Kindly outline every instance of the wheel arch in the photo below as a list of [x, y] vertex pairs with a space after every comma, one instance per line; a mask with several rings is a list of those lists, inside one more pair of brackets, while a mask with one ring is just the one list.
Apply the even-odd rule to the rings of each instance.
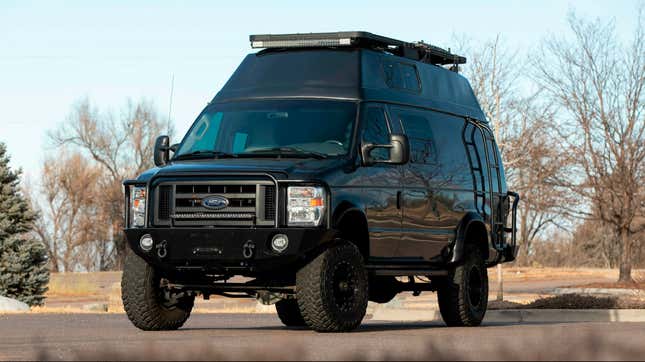
[[369, 235], [367, 219], [364, 209], [355, 204], [348, 202], [340, 202], [332, 214], [332, 228], [337, 230], [339, 238], [349, 241], [355, 244], [359, 249], [364, 258], [368, 258], [370, 254], [369, 239]]
[[463, 260], [467, 243], [468, 244], [474, 244], [482, 253], [483, 260], [488, 260], [490, 256], [490, 241], [488, 229], [484, 220], [480, 214], [473, 212], [468, 212], [462, 219], [457, 228], [455, 241], [449, 262], [452, 263], [457, 263]]

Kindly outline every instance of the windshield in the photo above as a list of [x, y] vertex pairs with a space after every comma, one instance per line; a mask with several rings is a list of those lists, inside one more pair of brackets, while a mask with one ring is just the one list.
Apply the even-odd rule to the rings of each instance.
[[176, 153], [175, 159], [207, 157], [259, 157], [263, 156], [308, 157], [324, 158], [328, 157], [346, 155], [349, 150], [357, 109], [356, 103], [343, 101], [296, 100], [270, 100], [262, 101], [234, 102], [209, 106], [194, 123]]

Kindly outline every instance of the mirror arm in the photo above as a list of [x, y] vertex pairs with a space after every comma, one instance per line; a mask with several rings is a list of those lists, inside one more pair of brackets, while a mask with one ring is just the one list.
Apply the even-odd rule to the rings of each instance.
[[[394, 134], [390, 136], [390, 144], [373, 144], [369, 143], [361, 145], [361, 154], [364, 165], [369, 166], [377, 163], [388, 164], [406, 164], [409, 160], [409, 145], [407, 137], [404, 135]], [[389, 159], [385, 160], [375, 160], [371, 158], [370, 153], [374, 148], [392, 149]]]
[[393, 145], [389, 144], [376, 144], [368, 143], [361, 146], [361, 156], [363, 160], [363, 163], [367, 166], [373, 165], [377, 163], [391, 163], [390, 161], [384, 160], [374, 161], [369, 155], [370, 151], [376, 148], [383, 148], [390, 149], [394, 147]]

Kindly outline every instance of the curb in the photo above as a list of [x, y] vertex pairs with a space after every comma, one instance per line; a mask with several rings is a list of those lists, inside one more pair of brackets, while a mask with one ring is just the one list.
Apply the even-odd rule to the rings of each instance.
[[515, 322], [519, 323], [524, 322], [592, 322], [645, 322], [645, 310], [637, 309], [527, 309], [523, 310], [493, 310], [486, 313], [485, 321], [494, 322]]
[[[487, 311], [484, 322], [495, 323], [538, 323], [543, 322], [556, 323], [579, 322], [645, 322], [645, 310], [641, 309], [510, 309], [506, 310], [491, 310]], [[375, 308], [371, 315], [371, 320], [388, 321], [440, 321], [441, 317], [438, 310], [414, 310]]]
[[625, 296], [645, 296], [645, 291], [636, 289], [616, 288], [557, 288], [553, 290], [553, 294], [563, 295], [564, 294], [579, 294], [602, 295]]

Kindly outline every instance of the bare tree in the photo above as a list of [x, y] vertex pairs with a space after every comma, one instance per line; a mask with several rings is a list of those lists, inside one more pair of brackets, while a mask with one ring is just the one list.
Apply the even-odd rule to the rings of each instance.
[[[100, 227], [103, 216], [100, 209], [95, 204], [95, 200], [101, 196], [98, 182], [102, 175], [101, 169], [91, 165], [81, 154], [61, 152], [57, 157], [48, 159], [44, 163], [42, 171], [42, 182], [40, 190], [40, 196], [34, 195], [31, 200], [43, 200], [41, 205], [37, 206], [41, 216], [37, 222], [35, 230], [36, 234], [46, 246], [53, 271], [72, 271], [77, 270], [82, 259], [86, 259], [86, 251], [89, 244], [105, 239], [104, 228]], [[93, 270], [92, 265], [86, 261], [80, 265], [86, 270]]]
[[515, 52], [508, 51], [498, 36], [494, 40], [472, 47], [467, 40], [458, 40], [469, 55], [469, 63], [464, 69], [483, 110], [492, 125], [503, 158], [507, 180], [510, 189], [519, 192], [522, 198], [518, 211], [519, 231], [518, 240], [521, 247], [519, 262], [527, 264], [533, 241], [550, 225], [558, 225], [562, 223], [561, 214], [557, 208], [563, 201], [565, 194], [556, 184], [567, 158], [559, 151], [558, 145], [553, 138], [548, 136], [550, 126], [553, 120], [553, 113], [549, 104], [540, 104], [538, 94], [523, 96], [520, 85], [525, 79], [521, 76], [525, 67]]
[[580, 223], [573, 234], [572, 247], [576, 253], [576, 266], [615, 268], [620, 264], [620, 242], [613, 228], [603, 223], [601, 224], [596, 220], [588, 219]]
[[537, 102], [532, 97], [515, 103], [512, 109], [516, 114], [518, 118], [514, 124], [510, 125], [511, 130], [506, 132], [503, 140], [504, 146], [503, 150], [509, 159], [507, 170], [507, 181], [512, 189], [520, 193], [522, 199], [518, 211], [519, 232], [518, 236], [522, 247], [519, 257], [519, 263], [528, 264], [530, 257], [533, 252], [533, 244], [551, 225], [563, 230], [567, 229], [568, 219], [566, 214], [562, 212], [561, 206], [569, 204], [575, 201], [567, 190], [559, 185], [566, 169], [571, 160], [567, 154], [563, 152], [556, 138], [552, 137], [553, 112], [548, 105], [543, 105]]
[[642, 183], [645, 178], [645, 118], [643, 96], [645, 84], [645, 35], [643, 31], [642, 9], [638, 12], [636, 29], [630, 46], [622, 46], [615, 34], [613, 22], [587, 21], [578, 18], [572, 13], [568, 18], [573, 37], [553, 37], [545, 41], [540, 54], [534, 62], [537, 72], [536, 79], [543, 88], [560, 107], [562, 121], [557, 130], [560, 140], [576, 163], [564, 185], [587, 203], [581, 207], [575, 208], [570, 211], [612, 226], [620, 241], [621, 249], [619, 281], [631, 282], [632, 248], [635, 236], [645, 226], [637, 221], [644, 213], [645, 201]]
[[102, 197], [97, 200], [97, 204], [107, 216], [109, 240], [104, 243], [101, 269], [120, 268], [125, 254], [126, 243], [122, 233], [124, 218], [124, 212], [122, 183], [124, 179], [135, 177], [139, 173], [152, 166], [154, 140], [159, 134], [172, 132], [168, 121], [161, 121], [151, 103], [146, 101], [135, 103], [129, 101], [119, 116], [109, 113], [100, 113], [87, 99], [83, 99], [74, 107], [66, 122], [49, 136], [55, 145], [75, 148], [87, 154], [105, 172], [99, 183], [102, 189]]
[[512, 130], [511, 126], [517, 118], [516, 112], [512, 109], [517, 101], [521, 98], [518, 85], [523, 64], [520, 63], [516, 52], [509, 51], [498, 36], [494, 40], [481, 43], [474, 47], [470, 44], [470, 40], [460, 39], [461, 46], [469, 55], [469, 62], [464, 68], [464, 73], [469, 80], [482, 109], [493, 128], [500, 147], [504, 145], [502, 141], [507, 132]]

